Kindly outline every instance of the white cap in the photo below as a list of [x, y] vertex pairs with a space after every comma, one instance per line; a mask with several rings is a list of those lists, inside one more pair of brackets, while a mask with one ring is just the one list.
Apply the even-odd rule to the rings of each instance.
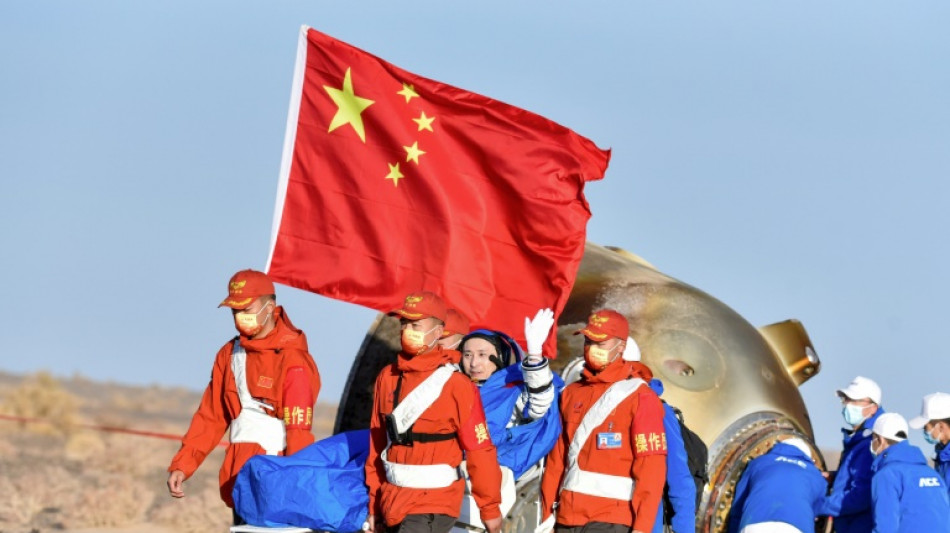
[[915, 429], [922, 429], [930, 420], [941, 420], [950, 419], [950, 394], [938, 392], [923, 396], [921, 414], [909, 421], [909, 426]]
[[811, 449], [807, 443], [803, 439], [796, 437], [788, 438], [781, 441], [781, 443], [787, 444], [795, 447], [800, 450], [809, 458], [813, 461], [812, 453]]
[[839, 389], [835, 392], [840, 396], [844, 396], [852, 400], [869, 399], [877, 405], [881, 405], [881, 390], [877, 383], [870, 379], [862, 376], [857, 376], [848, 386], [842, 389]]
[[641, 353], [638, 345], [633, 338], [628, 336], [626, 340], [626, 346], [622, 356], [622, 359], [626, 361], [634, 361], [639, 362], [641, 359]]
[[[902, 441], [906, 439], [909, 432], [908, 426], [906, 421], [900, 414], [894, 413], [884, 413], [877, 417], [872, 429], [873, 433], [888, 439], [898, 441]], [[897, 434], [903, 431], [903, 437]]]

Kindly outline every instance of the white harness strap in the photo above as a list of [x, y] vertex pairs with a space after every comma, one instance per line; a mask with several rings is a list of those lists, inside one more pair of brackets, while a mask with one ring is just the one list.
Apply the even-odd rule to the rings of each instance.
[[628, 476], [618, 476], [582, 470], [577, 463], [579, 455], [594, 429], [601, 425], [607, 417], [618, 405], [635, 392], [645, 381], [637, 377], [617, 382], [610, 386], [588, 411], [575, 432], [567, 456], [567, 471], [560, 489], [596, 496], [621, 500], [629, 500], [633, 495], [634, 480]]
[[273, 411], [274, 407], [264, 402], [259, 401], [253, 398], [248, 389], [246, 377], [246, 365], [247, 353], [236, 339], [231, 356], [231, 369], [234, 376], [241, 407], [241, 411], [237, 418], [233, 419], [230, 426], [230, 443], [255, 443], [261, 446], [268, 455], [276, 455], [286, 447], [286, 431], [283, 420], [267, 414], [266, 409]]
[[392, 417], [396, 425], [396, 433], [404, 433], [416, 422], [423, 412], [431, 406], [440, 395], [446, 383], [456, 371], [452, 365], [443, 365], [437, 369], [418, 386], [407, 395], [392, 412]]
[[[431, 489], [448, 487], [460, 479], [458, 468], [447, 464], [418, 465], [397, 463], [388, 460], [388, 447], [382, 452], [381, 457], [388, 482], [396, 486], [421, 489]], [[402, 434], [409, 430], [425, 410], [429, 408], [440, 395], [445, 385], [455, 372], [455, 366], [445, 365], [437, 369], [403, 399], [393, 411], [391, 419], [394, 423], [396, 432]]]

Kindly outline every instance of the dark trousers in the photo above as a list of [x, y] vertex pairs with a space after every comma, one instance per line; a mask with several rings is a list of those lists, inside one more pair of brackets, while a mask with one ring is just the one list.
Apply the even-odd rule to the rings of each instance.
[[625, 525], [601, 522], [590, 522], [582, 526], [564, 526], [557, 523], [555, 527], [555, 533], [630, 533], [633, 527]]
[[398, 533], [448, 533], [455, 524], [457, 518], [442, 514], [411, 514], [406, 516], [402, 522], [389, 530]]

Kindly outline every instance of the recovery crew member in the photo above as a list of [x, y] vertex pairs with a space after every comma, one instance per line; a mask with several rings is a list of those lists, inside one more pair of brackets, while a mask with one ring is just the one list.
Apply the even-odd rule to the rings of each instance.
[[383, 524], [404, 533], [444, 533], [450, 530], [459, 514], [465, 483], [458, 470], [464, 454], [472, 488], [483, 522], [490, 533], [499, 533], [502, 519], [499, 509], [501, 476], [494, 446], [489, 435], [477, 389], [467, 378], [455, 370], [449, 355], [437, 342], [442, 334], [446, 317], [446, 306], [440, 297], [430, 291], [407, 295], [402, 307], [392, 313], [399, 315], [402, 325], [401, 350], [395, 363], [383, 368], [376, 381], [370, 427], [370, 447], [366, 465], [366, 480], [369, 491], [367, 529], [381, 533]]
[[[250, 457], [260, 454], [291, 454], [313, 443], [311, 428], [314, 406], [320, 387], [320, 378], [315, 362], [309, 353], [305, 334], [293, 326], [282, 307], [277, 306], [273, 282], [262, 271], [242, 270], [229, 280], [227, 297], [219, 306], [231, 307], [238, 336], [228, 341], [217, 353], [209, 382], [179, 450], [168, 467], [169, 475], [167, 483], [171, 496], [178, 498], [184, 497], [183, 482], [192, 475], [230, 427], [230, 441], [219, 476], [221, 498], [233, 509], [232, 488], [239, 470]], [[241, 518], [235, 514], [235, 523], [242, 523]]]
[[937, 473], [930, 467], [920, 449], [907, 443], [908, 426], [903, 417], [896, 413], [886, 413], [878, 417], [873, 425], [871, 452], [875, 457], [872, 467], [872, 494], [874, 533], [950, 533], [950, 500], [945, 486]]
[[877, 417], [884, 413], [881, 403], [881, 389], [873, 380], [858, 375], [847, 387], [836, 391], [842, 402], [842, 416], [850, 428], [843, 428], [843, 448], [837, 472], [834, 476], [831, 492], [823, 500], [818, 510], [818, 516], [834, 516], [834, 528], [837, 533], [866, 533], [873, 528], [873, 518], [871, 506], [871, 466], [873, 457], [870, 451], [871, 429]]
[[743, 472], [735, 490], [735, 495], [728, 519], [728, 533], [805, 533], [815, 531], [815, 512], [825, 493], [827, 485], [814, 461], [807, 443], [799, 437], [790, 437], [778, 442], [766, 453], [750, 461]]
[[549, 531], [552, 526], [559, 533], [578, 533], [592, 531], [618, 533], [644, 533], [652, 530], [662, 496], [666, 471], [666, 438], [663, 428], [663, 410], [659, 399], [628, 361], [621, 359], [629, 332], [627, 318], [613, 310], [601, 310], [590, 315], [587, 326], [578, 332], [585, 335], [584, 351], [585, 365], [581, 380], [565, 387], [561, 401], [564, 428], [561, 437], [548, 457], [541, 484], [542, 531]]
[[638, 377], [648, 382], [649, 386], [660, 399], [663, 409], [663, 426], [666, 437], [667, 448], [666, 463], [666, 477], [663, 497], [660, 502], [652, 533], [662, 533], [668, 529], [674, 533], [695, 531], [696, 509], [698, 499], [698, 489], [689, 466], [689, 459], [676, 410], [662, 399], [664, 388], [662, 381], [653, 377], [652, 370], [641, 362], [641, 353], [638, 345], [632, 337], [628, 337], [622, 358], [630, 362]]
[[950, 444], [950, 394], [938, 392], [928, 395], [923, 398], [921, 415], [910, 420], [909, 427], [916, 429], [923, 429], [924, 439], [935, 447], [934, 467], [950, 491]]
[[446, 320], [442, 336], [437, 342], [440, 346], [447, 350], [461, 351], [461, 342], [463, 338], [470, 330], [470, 323], [467, 317], [455, 309], [449, 308], [446, 312]]

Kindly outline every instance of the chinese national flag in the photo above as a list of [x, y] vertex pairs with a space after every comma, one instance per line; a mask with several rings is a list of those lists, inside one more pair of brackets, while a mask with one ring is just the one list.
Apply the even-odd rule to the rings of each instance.
[[[384, 311], [394, 310], [408, 293], [426, 289], [437, 293], [476, 324], [504, 331], [524, 343], [524, 320], [546, 306], [560, 314], [571, 291], [584, 248], [586, 224], [591, 214], [583, 193], [584, 183], [603, 178], [610, 155], [573, 131], [525, 110], [404, 71], [374, 56], [305, 26], [301, 33], [277, 199], [268, 272], [277, 282]], [[545, 346], [545, 355], [556, 356], [553, 331]]]

